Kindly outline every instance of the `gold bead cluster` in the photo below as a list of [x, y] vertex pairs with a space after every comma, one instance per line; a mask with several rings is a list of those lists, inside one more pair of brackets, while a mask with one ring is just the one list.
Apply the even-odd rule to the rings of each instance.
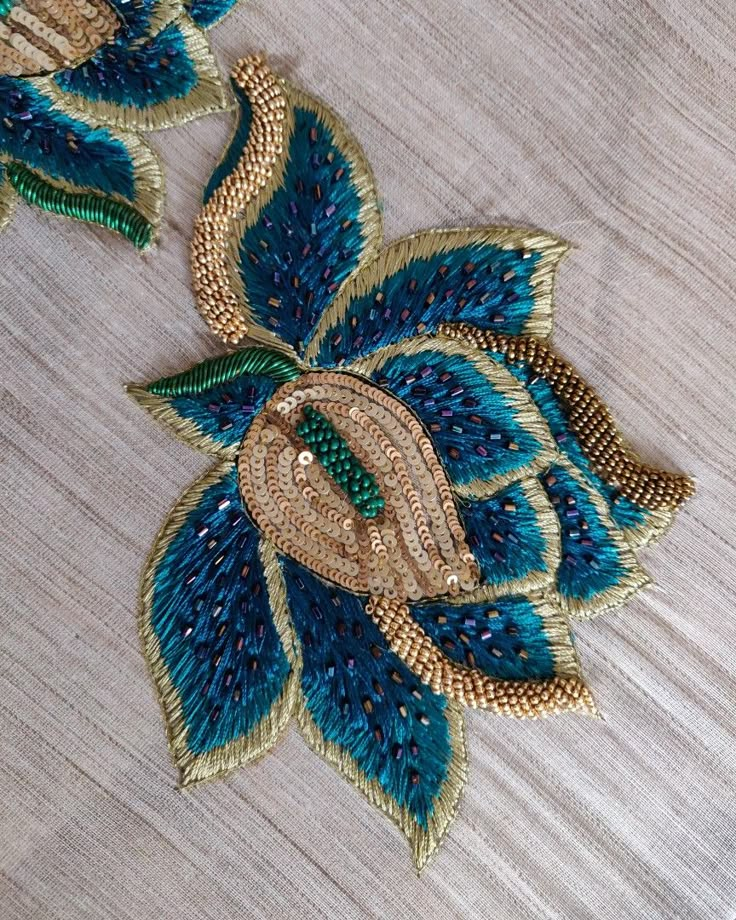
[[[420, 599], [473, 590], [478, 585], [479, 568], [468, 547], [447, 477], [427, 435], [411, 411], [387, 392], [361, 378], [342, 372], [317, 370], [282, 386], [254, 421], [243, 442], [239, 457], [240, 489], [252, 519], [277, 548], [325, 578], [354, 593]], [[295, 432], [304, 418], [304, 406], [311, 406], [328, 420], [362, 466], [373, 477], [385, 504], [378, 516], [365, 518]]]
[[693, 482], [686, 476], [667, 472], [642, 464], [625, 444], [607, 407], [566, 361], [559, 357], [543, 342], [531, 336], [510, 336], [479, 329], [469, 324], [441, 324], [438, 334], [468, 342], [477, 348], [502, 353], [509, 364], [524, 364], [549, 383], [553, 391], [566, 405], [570, 427], [577, 437], [583, 451], [597, 474], [633, 502], [650, 510], [675, 509], [695, 492]]
[[111, 4], [103, 0], [25, 0], [12, 6], [6, 17], [0, 21], [0, 74], [15, 76], [26, 76], [52, 72], [81, 62], [91, 56], [99, 47], [112, 38], [120, 23]]
[[238, 344], [249, 331], [242, 313], [242, 301], [235, 289], [229, 267], [230, 259], [229, 247], [233, 222], [241, 218], [248, 203], [268, 184], [283, 150], [284, 122], [287, 104], [279, 82], [260, 57], [254, 56], [239, 61], [232, 73], [233, 80], [245, 92], [252, 107], [252, 117], [247, 145], [233, 170], [220, 184], [200, 213], [195, 223], [191, 249], [193, 287], [199, 311], [216, 334], [230, 344]]
[[593, 712], [594, 706], [589, 692], [581, 680], [575, 677], [556, 677], [546, 681], [527, 682], [521, 681], [496, 680], [480, 671], [466, 667], [447, 658], [413, 618], [407, 605], [399, 600], [382, 597], [372, 597], [368, 602], [366, 610], [385, 637], [389, 646], [433, 693], [445, 695], [461, 704], [475, 708], [491, 709], [499, 713], [524, 718], [535, 718], [566, 710], [587, 709]]

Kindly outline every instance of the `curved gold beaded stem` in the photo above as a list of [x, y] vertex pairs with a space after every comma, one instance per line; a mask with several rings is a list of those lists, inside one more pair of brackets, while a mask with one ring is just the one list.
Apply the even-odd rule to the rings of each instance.
[[[291, 113], [279, 81], [259, 56], [252, 56], [238, 62], [232, 72], [232, 80], [246, 93], [252, 109], [252, 117], [247, 145], [233, 170], [216, 189], [196, 219], [191, 246], [191, 262], [194, 292], [199, 312], [217, 335], [230, 345], [238, 344], [250, 331], [241, 313], [242, 297], [235, 287], [236, 279], [231, 265], [230, 244], [231, 229], [248, 204], [271, 180], [282, 153]], [[283, 346], [274, 336], [269, 343]]]
[[634, 503], [651, 510], [673, 510], [694, 494], [694, 484], [688, 476], [663, 471], [641, 463], [626, 444], [617, 429], [610, 411], [595, 393], [566, 361], [558, 356], [543, 342], [531, 336], [514, 336], [498, 334], [463, 323], [455, 324], [446, 323], [438, 327], [438, 334], [465, 341], [477, 348], [502, 353], [509, 364], [526, 364], [540, 377], [549, 383], [553, 391], [567, 406], [570, 427], [578, 438], [582, 449], [597, 474]]
[[367, 603], [366, 610], [383, 634], [389, 646], [416, 675], [424, 683], [435, 693], [444, 695], [466, 706], [492, 710], [498, 713], [523, 718], [537, 718], [568, 710], [585, 710], [594, 714], [596, 710], [591, 694], [580, 677], [573, 674], [557, 676], [545, 681], [525, 681], [496, 680], [478, 670], [469, 668], [448, 659], [411, 615], [409, 608], [402, 600], [383, 597], [371, 597]]

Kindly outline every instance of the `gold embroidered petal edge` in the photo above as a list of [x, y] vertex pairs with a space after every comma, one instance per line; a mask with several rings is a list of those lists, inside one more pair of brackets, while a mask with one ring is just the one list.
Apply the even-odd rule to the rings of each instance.
[[452, 756], [448, 768], [448, 776], [435, 803], [435, 809], [426, 829], [421, 827], [406, 808], [401, 806], [383, 790], [377, 780], [369, 778], [350, 754], [338, 745], [325, 739], [309, 713], [304, 697], [300, 693], [300, 700], [296, 710], [296, 717], [301, 733], [312, 750], [333, 767], [364, 795], [371, 804], [378, 807], [398, 826], [409, 842], [417, 872], [421, 873], [445, 836], [457, 811], [463, 789], [467, 779], [468, 767], [464, 720], [461, 708], [449, 699], [445, 710], [451, 739]]

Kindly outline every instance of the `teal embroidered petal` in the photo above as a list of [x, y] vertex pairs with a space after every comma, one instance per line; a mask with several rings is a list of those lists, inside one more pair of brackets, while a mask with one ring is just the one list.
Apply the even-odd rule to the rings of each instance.
[[143, 581], [142, 633], [167, 720], [171, 745], [185, 784], [205, 779], [258, 757], [273, 744], [288, 720], [295, 698], [297, 664], [294, 657], [286, 611], [275, 568], [241, 505], [234, 464], [226, 463], [214, 469], [183, 496], [157, 540]]
[[238, 0], [185, 0], [184, 6], [187, 12], [194, 22], [201, 28], [206, 29], [211, 27], [231, 10]]
[[174, 125], [225, 106], [225, 99], [215, 63], [204, 35], [185, 18], [181, 17], [176, 21], [167, 23], [161, 30], [142, 41], [136, 30], [119, 32], [114, 41], [106, 45], [84, 64], [72, 70], [62, 71], [53, 78], [66, 104], [79, 106], [84, 113], [93, 115], [103, 123], [129, 128], [153, 130]]
[[259, 220], [244, 233], [240, 246], [240, 271], [243, 285], [258, 321], [298, 350], [319, 317], [344, 281], [357, 267], [367, 241], [359, 217], [363, 206], [353, 173], [353, 165], [341, 150], [333, 131], [314, 109], [296, 105], [294, 109], [294, 124], [283, 179], [269, 201], [265, 202]]
[[426, 428], [453, 484], [460, 495], [479, 498], [491, 495], [501, 487], [527, 473], [545, 469], [556, 453], [547, 425], [522, 387], [508, 371], [483, 355], [443, 338], [418, 337], [379, 352], [354, 364], [353, 369], [368, 376], [411, 408]]
[[450, 660], [474, 669], [500, 681], [546, 681], [558, 676], [576, 676], [578, 671], [571, 633], [560, 611], [539, 595], [527, 596], [506, 596], [486, 603], [436, 603], [411, 605], [411, 615]]
[[35, 88], [29, 81], [0, 76], [0, 107], [6, 115], [0, 122], [0, 154], [4, 159], [18, 161], [42, 175], [81, 187], [92, 188], [107, 195], [117, 194], [130, 201], [135, 197], [135, 170], [129, 152], [124, 145], [106, 129], [95, 128], [54, 108], [53, 101]]
[[[579, 439], [569, 425], [568, 411], [564, 404], [555, 394], [550, 384], [527, 366], [509, 365], [509, 369], [524, 385], [547, 422], [560, 451], [583, 473], [587, 482], [598, 491], [605, 502], [614, 524], [621, 530], [629, 543], [636, 548], [658, 537], [670, 525], [675, 513], [664, 509], [653, 510], [634, 503], [613, 486], [605, 482], [594, 471], [580, 444]], [[497, 355], [497, 360], [503, 360], [502, 356]]]
[[254, 418], [280, 385], [299, 376], [299, 369], [287, 356], [264, 348], [249, 348], [202, 362], [184, 373], [160, 380], [145, 386], [130, 385], [127, 389], [129, 394], [158, 420], [171, 427], [178, 436], [196, 448], [223, 457], [233, 457]]
[[553, 279], [559, 260], [568, 248], [561, 240], [536, 232], [501, 227], [476, 230], [430, 231], [402, 240], [385, 249], [366, 271], [353, 278], [314, 330], [305, 354], [311, 363], [326, 367], [340, 365], [415, 335], [435, 332], [441, 323], [462, 321], [499, 332], [547, 335], [551, 330]]
[[96, 127], [84, 118], [58, 107], [50, 96], [29, 81], [0, 76], [0, 108], [5, 114], [0, 123], [0, 159], [5, 161], [8, 180], [19, 196], [44, 210], [102, 225], [121, 233], [141, 248], [149, 244], [159, 222], [163, 196], [163, 182], [159, 164], [151, 150], [136, 136]]
[[558, 516], [561, 532], [561, 559], [557, 575], [557, 586], [562, 607], [569, 615], [584, 618], [623, 603], [634, 593], [646, 585], [648, 580], [622, 535], [611, 519], [604, 500], [599, 494], [572, 465], [559, 463], [552, 466], [540, 479]]
[[[197, 290], [202, 311], [217, 333], [234, 345], [246, 334], [250, 339], [288, 346], [300, 352], [305, 339], [347, 278], [376, 254], [381, 238], [381, 223], [371, 172], [359, 147], [330, 110], [284, 82], [274, 79], [258, 59], [241, 62], [234, 72], [233, 85], [239, 107], [239, 122], [224, 158], [216, 168], [205, 192], [205, 203], [192, 246], [196, 255], [203, 235], [201, 265], [214, 276], [212, 282]], [[230, 334], [216, 315], [220, 310], [229, 318], [239, 312], [240, 332]], [[264, 153], [265, 137], [273, 137], [273, 147], [281, 151], [268, 159]], [[219, 288], [228, 288], [227, 309], [213, 302], [219, 295]], [[253, 188], [249, 178], [254, 173], [264, 176], [263, 187]], [[216, 200], [216, 192], [227, 184], [230, 193], [227, 201]], [[244, 206], [227, 213], [240, 194]], [[225, 231], [223, 218], [227, 214], [230, 222]]]
[[363, 600], [324, 582], [291, 560], [282, 560], [292, 620], [301, 643], [303, 663], [302, 684], [304, 707], [299, 722], [308, 741], [400, 825], [410, 840], [420, 869], [439, 841], [454, 812], [465, 775], [465, 755], [460, 716], [448, 702], [425, 687], [387, 646], [381, 633], [365, 613]]
[[542, 488], [536, 479], [530, 478], [509, 486], [491, 497], [481, 501], [458, 502], [458, 508], [465, 531], [468, 544], [479, 566], [481, 586], [471, 594], [474, 599], [489, 599], [514, 591], [527, 592], [543, 588], [553, 583], [559, 558], [560, 544], [558, 520]]

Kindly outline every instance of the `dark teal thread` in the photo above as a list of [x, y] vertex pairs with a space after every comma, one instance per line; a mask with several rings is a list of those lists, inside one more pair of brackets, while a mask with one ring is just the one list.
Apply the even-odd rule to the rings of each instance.
[[309, 405], [304, 408], [305, 419], [297, 426], [296, 431], [300, 438], [308, 445], [331, 478], [338, 484], [361, 515], [366, 518], [374, 518], [383, 510], [385, 502], [381, 496], [374, 476], [368, 473], [327, 418]]

